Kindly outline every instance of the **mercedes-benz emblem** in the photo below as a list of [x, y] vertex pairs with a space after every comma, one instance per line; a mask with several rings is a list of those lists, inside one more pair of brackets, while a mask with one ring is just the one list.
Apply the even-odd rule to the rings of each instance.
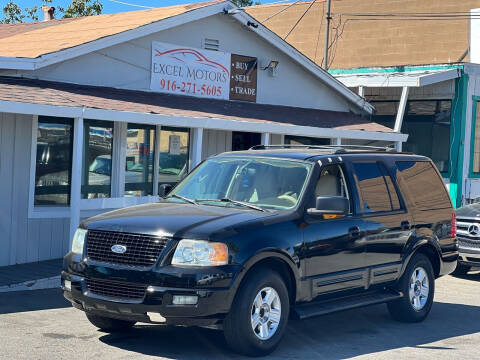
[[468, 227], [468, 231], [470, 235], [474, 236], [478, 236], [480, 233], [480, 225], [478, 224], [472, 224]]

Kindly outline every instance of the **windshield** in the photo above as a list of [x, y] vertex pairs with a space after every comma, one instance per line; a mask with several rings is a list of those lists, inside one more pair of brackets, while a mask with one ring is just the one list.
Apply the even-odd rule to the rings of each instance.
[[[296, 161], [259, 158], [217, 157], [206, 161], [180, 183], [167, 197], [173, 201], [180, 201], [179, 196], [207, 204], [223, 206], [241, 206], [233, 201], [251, 204], [261, 208], [280, 209], [290, 209], [296, 207], [311, 168], [310, 164]], [[228, 201], [219, 202], [223, 199]]]

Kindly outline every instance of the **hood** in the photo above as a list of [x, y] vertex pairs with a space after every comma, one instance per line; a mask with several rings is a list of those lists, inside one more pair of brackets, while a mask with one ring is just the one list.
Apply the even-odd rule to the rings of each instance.
[[476, 217], [480, 218], [480, 203], [477, 203], [465, 206], [464, 206], [457, 209], [456, 212], [457, 217]]
[[276, 212], [262, 212], [255, 210], [230, 207], [163, 202], [136, 206], [108, 212], [91, 218], [82, 222], [83, 226], [89, 229], [124, 232], [181, 238], [187, 238], [210, 239], [226, 233], [238, 232], [240, 225], [260, 221], [268, 217], [274, 216]]

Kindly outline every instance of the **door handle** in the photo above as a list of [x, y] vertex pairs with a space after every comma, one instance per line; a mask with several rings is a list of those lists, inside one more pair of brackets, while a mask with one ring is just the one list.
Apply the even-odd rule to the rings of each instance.
[[360, 236], [360, 228], [358, 226], [354, 226], [349, 229], [349, 237], [352, 238], [356, 238]]
[[402, 221], [401, 224], [401, 229], [404, 230], [410, 230], [411, 226], [410, 228], [410, 224], [409, 221], [405, 220], [406, 221]]

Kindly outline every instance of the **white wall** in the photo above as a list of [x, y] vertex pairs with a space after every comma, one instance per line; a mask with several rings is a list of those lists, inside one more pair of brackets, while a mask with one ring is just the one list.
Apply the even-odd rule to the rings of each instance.
[[338, 111], [359, 111], [335, 91], [323, 84], [309, 72], [269, 44], [250, 30], [228, 15], [220, 14], [112, 47], [68, 61], [31, 72], [23, 72], [24, 75], [42, 79], [83, 84], [107, 86], [138, 90], [150, 90], [151, 45], [152, 41], [162, 41], [187, 46], [201, 48], [204, 38], [216, 39], [220, 41], [220, 50], [233, 53], [257, 57], [260, 63], [273, 59], [279, 61], [278, 76], [274, 77], [269, 76], [266, 71], [258, 70], [258, 91], [257, 102], [261, 103], [304, 107]]
[[2, 187], [0, 195], [0, 266], [58, 258], [62, 257], [67, 252], [69, 241], [69, 219], [28, 219], [28, 201], [29, 187], [30, 175], [30, 153], [32, 126], [32, 116], [26, 115], [0, 113], [0, 183]]

